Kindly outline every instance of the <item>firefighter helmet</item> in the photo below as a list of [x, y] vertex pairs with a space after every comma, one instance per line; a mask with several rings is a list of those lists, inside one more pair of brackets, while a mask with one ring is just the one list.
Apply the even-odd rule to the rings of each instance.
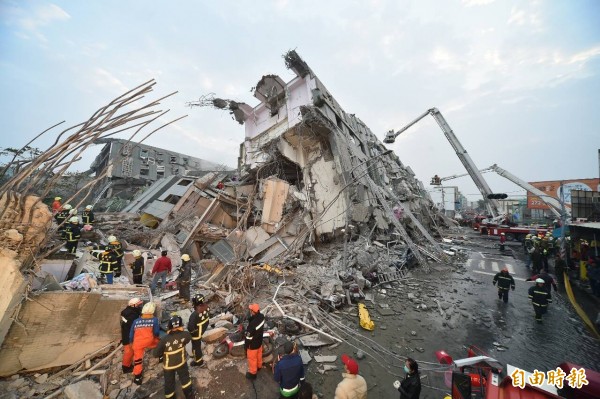
[[182, 260], [188, 262], [186, 261], [190, 261], [190, 256], [187, 254], [183, 254], [181, 257]]
[[139, 298], [135, 297], [135, 298], [130, 299], [128, 303], [129, 306], [133, 306], [136, 307], [142, 304], [144, 302]]
[[68, 211], [69, 210], [73, 209], [71, 208], [73, 207], [69, 204], [65, 204], [64, 206], [63, 204], [63, 209]]
[[205, 303], [205, 297], [201, 294], [197, 294], [192, 298], [192, 302], [194, 306], [197, 306]]
[[79, 220], [77, 216], [74, 216], [70, 218], [69, 221], [71, 223], [79, 223]]
[[537, 283], [541, 283], [543, 284], [545, 283], [544, 279], [540, 278], [538, 278], [534, 281]]
[[155, 305], [153, 302], [149, 302], [145, 304], [142, 309], [142, 314], [154, 314], [156, 306]]
[[139, 250], [133, 250], [133, 252], [132, 252], [135, 257], [137, 257], [141, 256], [141, 251]]
[[69, 214], [72, 215], [76, 215], [77, 213], [77, 209], [73, 208], [74, 209], [69, 210]]
[[107, 238], [107, 239], [109, 243], [117, 241], [117, 240], [116, 236], [112, 235]]
[[93, 206], [92, 205], [88, 205], [84, 208], [87, 210], [92, 210]]
[[55, 201], [59, 201], [63, 198], [57, 196], [57, 197], [54, 198]]
[[177, 328], [179, 328], [183, 326], [183, 321], [181, 317], [176, 315], [176, 316], [171, 317], [168, 323], [168, 329], [171, 330]]

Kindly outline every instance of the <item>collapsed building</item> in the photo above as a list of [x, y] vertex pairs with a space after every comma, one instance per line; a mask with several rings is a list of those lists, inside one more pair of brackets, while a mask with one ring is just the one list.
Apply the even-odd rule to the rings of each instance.
[[94, 173], [96, 177], [102, 176], [101, 180], [95, 185], [92, 196], [95, 202], [101, 200], [98, 207], [110, 207], [113, 211], [122, 209], [124, 205], [146, 187], [157, 181], [178, 176], [200, 176], [209, 171], [221, 170], [225, 167], [199, 158], [129, 140], [114, 138], [104, 138], [95, 140], [94, 144], [104, 144], [102, 148], [90, 167], [90, 171]]
[[[244, 125], [245, 139], [241, 145], [237, 172], [199, 163], [202, 173], [173, 173], [155, 181], [130, 201], [122, 213], [98, 215], [105, 224], [96, 224], [100, 240], [107, 232], [125, 239], [124, 250], [143, 249], [147, 253], [168, 249], [176, 267], [181, 253], [188, 253], [200, 266], [194, 273], [194, 287], [211, 294], [220, 301], [217, 310], [230, 311], [247, 301], [243, 296], [256, 286], [260, 274], [298, 269], [300, 295], [289, 287], [280, 294], [298, 303], [310, 296], [325, 298], [343, 291], [339, 279], [363, 279], [360, 289], [364, 288], [364, 264], [371, 269], [378, 269], [377, 255], [386, 260], [379, 271], [385, 275], [391, 260], [409, 252], [424, 269], [430, 260], [441, 261], [446, 255], [434, 238], [448, 221], [434, 206], [423, 186], [393, 152], [387, 149], [359, 118], [345, 112], [314, 73], [294, 50], [284, 55], [286, 66], [297, 75], [287, 83], [275, 75], [264, 75], [254, 88], [254, 95], [260, 102], [254, 107], [234, 100], [212, 97], [203, 99], [201, 105], [229, 111], [237, 122]], [[7, 282], [11, 295], [0, 302], [4, 314], [0, 331], [4, 340], [0, 349], [0, 376], [73, 364], [78, 359], [100, 351], [112, 342], [118, 342], [118, 312], [133, 295], [160, 303], [171, 297], [153, 298], [146, 286], [129, 286], [126, 277], [122, 285], [93, 287], [85, 286], [83, 291], [61, 292], [65, 287], [60, 280], [74, 277], [89, 258], [84, 250], [65, 263], [60, 278], [56, 278], [49, 293], [47, 284], [38, 285], [38, 291], [32, 291], [32, 279], [23, 277], [27, 271], [16, 264], [2, 270], [1, 280]], [[116, 195], [116, 188], [124, 189], [130, 181], [124, 159], [140, 158], [142, 167], [153, 155], [123, 148], [139, 148], [132, 142], [110, 141], [94, 163], [99, 172], [96, 189], [105, 195]], [[53, 232], [49, 212], [39, 224], [37, 240], [31, 245], [43, 246], [44, 237]], [[54, 347], [42, 356], [34, 356], [48, 342], [44, 330], [53, 330]], [[346, 243], [364, 239], [370, 251], [346, 249]], [[43, 267], [29, 259], [29, 271], [44, 282]], [[3, 229], [18, 225], [18, 220], [3, 220]], [[331, 243], [336, 254], [321, 255]], [[149, 169], [157, 174], [159, 164], [156, 160]], [[146, 272], [151, 270], [153, 262], [147, 261]], [[339, 243], [344, 245], [343, 253], [337, 251]], [[62, 353], [71, 344], [68, 356]], [[320, 255], [314, 263], [311, 254]], [[77, 327], [70, 329], [67, 319]], [[390, 281], [380, 277], [380, 283]]]
[[[287, 67], [295, 73], [297, 77], [286, 83], [277, 75], [264, 75], [254, 88], [254, 96], [261, 102], [255, 107], [233, 100], [217, 98], [204, 99], [201, 105], [229, 110], [236, 121], [245, 126], [245, 139], [240, 149], [239, 165], [240, 181], [235, 184], [237, 199], [244, 198], [258, 207], [253, 222], [246, 220], [246, 231], [226, 240], [230, 245], [244, 234], [250, 257], [266, 263], [281, 254], [290, 255], [297, 254], [305, 246], [329, 241], [336, 237], [358, 235], [368, 236], [383, 242], [392, 241], [399, 242], [410, 248], [421, 263], [426, 264], [422, 254], [433, 254], [415, 242], [428, 245], [439, 255], [441, 251], [431, 234], [446, 221], [437, 211], [423, 186], [393, 152], [389, 151], [361, 120], [354, 115], [345, 112], [314, 73], [294, 50], [284, 56]], [[259, 253], [271, 249], [271, 256], [255, 258]]]

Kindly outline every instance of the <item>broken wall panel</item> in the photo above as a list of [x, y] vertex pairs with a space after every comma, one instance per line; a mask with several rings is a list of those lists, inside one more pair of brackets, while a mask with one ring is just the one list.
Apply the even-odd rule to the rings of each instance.
[[288, 195], [289, 187], [288, 183], [280, 179], [269, 178], [263, 181], [263, 204], [261, 221], [264, 230], [269, 233], [274, 233], [279, 226], [278, 225], [282, 218], [284, 205]]
[[29, 298], [32, 300], [24, 302], [18, 316], [19, 323], [13, 323], [0, 349], [0, 377], [8, 376], [23, 370], [31, 371], [73, 364], [88, 354], [112, 342], [120, 341], [120, 324], [118, 314], [126, 306], [130, 296], [140, 296], [140, 288], [133, 288], [130, 295], [119, 295], [115, 298], [108, 298], [99, 292], [48, 292]]

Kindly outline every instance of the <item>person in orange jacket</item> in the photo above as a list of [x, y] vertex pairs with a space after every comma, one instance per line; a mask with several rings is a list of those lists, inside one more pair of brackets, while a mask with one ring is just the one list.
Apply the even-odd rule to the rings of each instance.
[[122, 370], [124, 374], [133, 372], [133, 363], [134, 355], [130, 337], [131, 328], [134, 321], [140, 317], [142, 309], [140, 307], [143, 303], [140, 298], [133, 298], [129, 300], [128, 305], [121, 313], [121, 318], [120, 322], [121, 330], [121, 340], [123, 348]]
[[251, 314], [245, 337], [245, 347], [247, 355], [248, 365], [248, 371], [246, 374], [246, 379], [256, 379], [257, 373], [262, 367], [262, 352], [263, 336], [265, 317], [260, 311], [260, 308], [258, 304], [254, 303], [248, 306]]
[[153, 349], [158, 345], [159, 341], [160, 327], [158, 318], [154, 317], [155, 307], [154, 303], [150, 302], [143, 306], [141, 317], [134, 321], [130, 332], [130, 340], [134, 355], [134, 384], [141, 385], [143, 377], [143, 357], [146, 349]]

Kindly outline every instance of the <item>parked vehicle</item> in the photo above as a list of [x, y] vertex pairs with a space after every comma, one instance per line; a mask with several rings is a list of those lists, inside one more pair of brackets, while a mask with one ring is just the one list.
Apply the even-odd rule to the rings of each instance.
[[[241, 357], [245, 356], [245, 351], [244, 347], [245, 339], [244, 326], [240, 325], [236, 330], [230, 331], [217, 347], [213, 350], [213, 358], [222, 358], [229, 354], [236, 357]], [[271, 354], [273, 350], [273, 338], [275, 334], [275, 330], [270, 329], [264, 331], [263, 335], [262, 356], [265, 357]]]

